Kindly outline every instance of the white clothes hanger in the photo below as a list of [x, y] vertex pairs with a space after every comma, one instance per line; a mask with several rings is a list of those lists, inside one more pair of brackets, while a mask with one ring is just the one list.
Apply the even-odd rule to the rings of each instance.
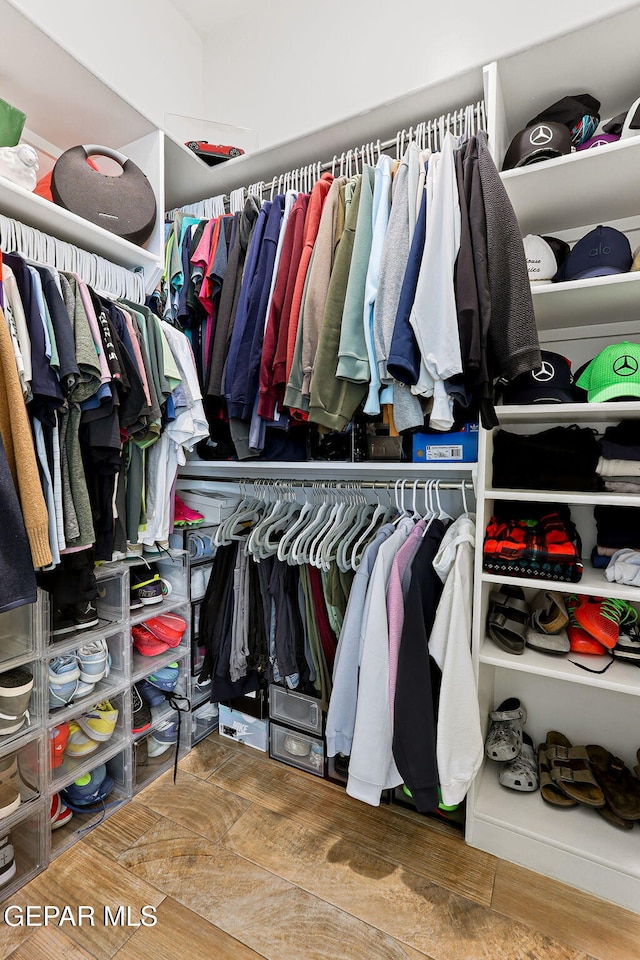
[[[308, 494], [307, 489], [304, 492], [305, 499], [297, 519], [285, 533], [278, 544], [277, 555], [279, 560], [291, 563], [290, 550], [292, 544], [298, 534], [305, 525], [316, 505]], [[312, 488], [313, 493], [316, 488]]]

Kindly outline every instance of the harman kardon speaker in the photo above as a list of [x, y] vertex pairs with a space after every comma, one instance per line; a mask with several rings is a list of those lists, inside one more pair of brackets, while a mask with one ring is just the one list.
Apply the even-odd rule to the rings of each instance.
[[[117, 235], [141, 246], [148, 240], [154, 228], [156, 217], [156, 199], [152, 188], [146, 176], [135, 163], [120, 153], [107, 147], [93, 144], [73, 147], [63, 153], [58, 159], [52, 171], [51, 190], [54, 202]], [[86, 162], [90, 156], [106, 156], [122, 166], [122, 174], [114, 176], [104, 175]]]

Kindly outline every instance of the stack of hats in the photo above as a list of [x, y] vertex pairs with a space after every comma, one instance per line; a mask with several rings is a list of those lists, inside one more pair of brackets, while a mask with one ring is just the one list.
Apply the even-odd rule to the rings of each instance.
[[588, 94], [577, 94], [570, 96], [566, 96], [545, 108], [527, 123], [524, 129], [518, 132], [511, 142], [504, 159], [503, 170], [517, 168], [552, 158], [570, 154], [573, 148], [589, 140], [597, 130], [600, 119], [599, 112], [600, 102]]
[[640, 269], [640, 247], [636, 252], [634, 259], [628, 239], [623, 232], [609, 226], [599, 225], [578, 240], [572, 248], [564, 241], [556, 237], [527, 235], [523, 241], [530, 283], [569, 281], [621, 274]]
[[502, 387], [502, 403], [507, 404], [566, 403], [578, 402], [584, 398], [573, 390], [573, 378], [570, 361], [566, 357], [551, 351], [541, 350], [541, 365], [520, 375]]

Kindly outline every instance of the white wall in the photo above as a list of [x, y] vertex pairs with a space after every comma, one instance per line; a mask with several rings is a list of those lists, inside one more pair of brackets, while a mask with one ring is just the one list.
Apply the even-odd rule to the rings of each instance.
[[169, 0], [110, 0], [102, 5], [84, 0], [13, 0], [14, 6], [23, 11], [52, 37], [158, 125], [164, 125], [165, 114], [188, 114], [202, 117], [204, 84], [203, 77], [203, 40]]
[[429, 2], [416, 0], [341, 0], [340, 4], [327, 5], [287, 0], [272, 0], [267, 12], [262, 0], [235, 0], [236, 19], [231, 21], [228, 8], [224, 15], [225, 23], [212, 32], [215, 7], [209, 9], [206, 26], [211, 32], [205, 42], [205, 84], [204, 115], [209, 119], [256, 129], [261, 148], [283, 141], [370, 108], [422, 86], [540, 42], [633, 5], [629, 0], [539, 0], [533, 5], [504, 0], [465, 0]]

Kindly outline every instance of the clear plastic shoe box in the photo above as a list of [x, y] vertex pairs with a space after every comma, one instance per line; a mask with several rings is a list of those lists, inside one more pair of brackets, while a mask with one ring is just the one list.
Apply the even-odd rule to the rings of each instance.
[[49, 810], [47, 798], [41, 798], [36, 802], [23, 807], [15, 817], [0, 820], [0, 898], [7, 903], [15, 892], [44, 870], [48, 859], [47, 843]]
[[[180, 604], [175, 606], [171, 611], [185, 619], [187, 625], [179, 646], [168, 649], [162, 653], [154, 656], [149, 656], [139, 653], [133, 645], [133, 635], [131, 641], [131, 678], [133, 683], [151, 673], [158, 668], [174, 661], [178, 661], [190, 655], [189, 643], [190, 627], [190, 605], [188, 601], [184, 601]], [[147, 609], [144, 613], [144, 619], [136, 620], [136, 625], [163, 612], [167, 612], [167, 608], [158, 605], [158, 609]]]
[[36, 657], [41, 653], [43, 640], [49, 625], [49, 612], [48, 595], [39, 589], [37, 603], [23, 605], [8, 611], [0, 613], [0, 670], [4, 670]]
[[[44, 672], [41, 660], [32, 660], [10, 668], [0, 671], [0, 697], [2, 689], [2, 674], [18, 670], [32, 676], [33, 680], [27, 711], [22, 722], [18, 719], [15, 724], [9, 721], [2, 721], [2, 725], [7, 732], [0, 732], [0, 750], [25, 736], [34, 735], [42, 728], [44, 720], [44, 708], [42, 688], [43, 684], [42, 678]], [[10, 707], [5, 711], [8, 715], [11, 711]]]
[[270, 727], [270, 745], [269, 754], [273, 758], [320, 777], [324, 777], [325, 769], [325, 747], [323, 739], [271, 722]]
[[286, 724], [313, 734], [323, 735], [323, 714], [320, 701], [310, 696], [292, 691], [272, 683], [269, 688], [269, 714], [271, 719], [279, 720]]
[[0, 815], [0, 830], [6, 825], [22, 818], [26, 810], [39, 802], [46, 790], [45, 735], [42, 731], [38, 736], [30, 739], [23, 737], [11, 744], [2, 744], [0, 748], [0, 784], [6, 782], [15, 784], [19, 790], [19, 805], [16, 809]]
[[[45, 665], [44, 690], [45, 707], [49, 721], [59, 722], [63, 719], [67, 719], [75, 713], [78, 705], [91, 706], [101, 700], [108, 699], [115, 692], [126, 686], [130, 668], [131, 649], [128, 630], [124, 628], [114, 630], [111, 626], [111, 632], [93, 630], [77, 633], [64, 642], [60, 642], [50, 645]], [[48, 680], [55, 675], [50, 669], [52, 661], [59, 657], [71, 656], [96, 641], [102, 641], [106, 643], [110, 664], [108, 674], [96, 683], [92, 690], [81, 696], [76, 695], [68, 704], [65, 697], [59, 703], [55, 690], [52, 694]], [[58, 692], [64, 694], [64, 690]]]

